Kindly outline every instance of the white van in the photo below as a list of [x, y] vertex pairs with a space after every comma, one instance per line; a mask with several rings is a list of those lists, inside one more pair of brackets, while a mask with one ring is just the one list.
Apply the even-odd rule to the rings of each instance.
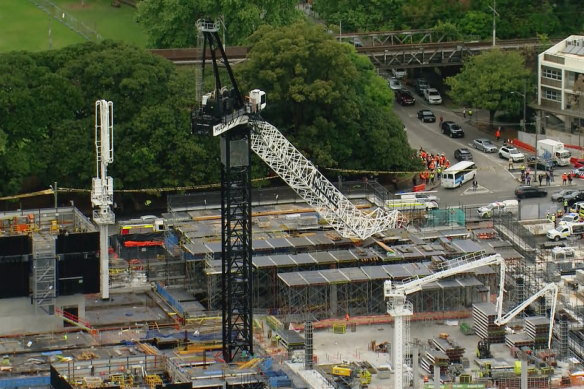
[[435, 195], [436, 191], [429, 191], [425, 192], [413, 192], [401, 193], [399, 197], [403, 200], [407, 200], [428, 201], [433, 201], [437, 203], [441, 200]]
[[568, 223], [560, 225], [554, 229], [548, 231], [546, 235], [548, 239], [557, 241], [561, 239], [565, 239], [572, 235], [584, 235], [584, 222], [578, 223]]
[[505, 200], [498, 202], [494, 202], [482, 207], [478, 208], [478, 213], [481, 218], [487, 218], [495, 216], [506, 216], [517, 215], [518, 211], [518, 200]]
[[430, 210], [438, 208], [438, 204], [434, 201], [429, 201], [418, 199], [394, 199], [392, 200], [387, 200], [384, 206], [388, 209], [403, 210], [403, 211], [410, 210]]

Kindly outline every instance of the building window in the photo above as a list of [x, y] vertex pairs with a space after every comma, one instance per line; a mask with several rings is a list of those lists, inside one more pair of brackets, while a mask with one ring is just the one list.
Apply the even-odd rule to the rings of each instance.
[[543, 96], [541, 96], [545, 99], [555, 101], [561, 101], [561, 96], [560, 91], [559, 91], [552, 89], [543, 89]]
[[562, 79], [562, 75], [561, 70], [547, 67], [542, 67], [542, 77], [556, 80], [560, 80]]

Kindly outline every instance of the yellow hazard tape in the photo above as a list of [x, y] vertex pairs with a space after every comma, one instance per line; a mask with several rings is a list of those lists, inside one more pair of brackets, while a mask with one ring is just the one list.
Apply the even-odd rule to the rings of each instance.
[[48, 189], [40, 191], [23, 194], [15, 195], [10, 196], [0, 197], [0, 201], [3, 200], [11, 200], [15, 199], [26, 198], [44, 195], [53, 195], [54, 193], [52, 189]]
[[[195, 186], [173, 187], [152, 188], [144, 189], [136, 189], [114, 190], [117, 193], [141, 193], [164, 192], [177, 191], [202, 189], [219, 188], [221, 183], [216, 183], [214, 184], [208, 184]], [[54, 191], [50, 189], [23, 194], [1, 197], [0, 196], [0, 201], [5, 200], [11, 200], [46, 195], [54, 195]], [[66, 193], [84, 193], [91, 192], [91, 189], [58, 187], [57, 192]], [[267, 177], [252, 179], [252, 182], [257, 182], [274, 179], [280, 177], [274, 176], [272, 177]]]

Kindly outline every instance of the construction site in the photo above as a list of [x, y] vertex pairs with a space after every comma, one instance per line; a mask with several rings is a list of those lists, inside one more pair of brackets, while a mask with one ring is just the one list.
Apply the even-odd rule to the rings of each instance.
[[[335, 186], [274, 127], [258, 115], [265, 106], [265, 93], [255, 88], [245, 98], [238, 88], [223, 48], [216, 23], [199, 20], [200, 46], [209, 50], [216, 83], [214, 93], [197, 93], [203, 104], [193, 115], [192, 134], [219, 136], [221, 147], [221, 191], [167, 196], [167, 212], [117, 222], [113, 207], [114, 183], [106, 168], [113, 160], [113, 102], [97, 101], [95, 130], [96, 172], [91, 191], [92, 214], [88, 217], [72, 206], [24, 210], [0, 213], [0, 351], [0, 387], [107, 388], [378, 388], [562, 388], [584, 386], [584, 294], [583, 248], [579, 240], [538, 244], [536, 239], [552, 227], [547, 220], [518, 221], [517, 216], [479, 218], [476, 208], [429, 209], [415, 205], [397, 210], [386, 206], [392, 195], [376, 181], [338, 182]], [[267, 164], [286, 186], [252, 188], [251, 151]], [[231, 84], [222, 87], [218, 67], [226, 72]]]
[[[4, 387], [36, 386], [71, 387], [148, 387], [177, 385], [195, 387], [243, 386], [248, 387], [395, 387], [396, 352], [402, 361], [402, 387], [433, 387], [435, 378], [446, 387], [493, 388], [520, 388], [523, 373], [529, 388], [577, 387], [584, 374], [580, 371], [583, 303], [580, 289], [583, 279], [581, 246], [552, 245], [548, 248], [534, 248], [529, 243], [546, 226], [509, 219], [476, 219], [474, 209], [429, 210], [426, 225], [389, 230], [364, 240], [344, 237], [322, 221], [318, 213], [290, 190], [279, 188], [252, 192], [252, 269], [253, 352], [243, 352], [228, 363], [224, 358], [222, 333], [221, 206], [211, 201], [215, 193], [168, 197], [169, 211], [154, 219], [121, 221], [110, 229], [108, 244], [110, 299], [101, 299], [99, 287], [99, 234], [95, 225], [75, 208], [41, 209], [0, 214], [2, 259], [2, 361], [0, 385]], [[374, 183], [346, 182], [352, 202], [362, 209], [374, 208], [380, 188]]]

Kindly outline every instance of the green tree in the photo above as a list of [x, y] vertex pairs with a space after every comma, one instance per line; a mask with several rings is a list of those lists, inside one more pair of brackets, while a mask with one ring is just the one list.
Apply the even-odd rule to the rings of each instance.
[[492, 125], [497, 111], [507, 109], [516, 105], [512, 96], [512, 92], [522, 91], [526, 80], [530, 74], [524, 63], [524, 59], [518, 52], [503, 52], [499, 50], [491, 50], [471, 58], [464, 65], [461, 72], [455, 76], [447, 78], [446, 83], [451, 88], [448, 93], [454, 102], [489, 111], [490, 124]]
[[138, 22], [142, 24], [148, 33], [149, 37], [149, 46], [157, 48], [194, 47], [197, 43], [197, 32], [195, 22], [199, 19], [203, 18], [222, 19], [224, 24], [226, 40], [229, 45], [239, 45], [260, 26], [266, 24], [276, 26], [286, 25], [299, 18], [300, 14], [295, 8], [297, 1], [293, 0], [168, 0], [142, 0], [138, 5]]
[[115, 159], [109, 171], [116, 181], [116, 188], [149, 188], [163, 186], [194, 185], [218, 181], [217, 140], [212, 138], [195, 137], [190, 134], [190, 111], [195, 102], [194, 71], [177, 69], [173, 64], [144, 50], [123, 44], [106, 41], [98, 44], [88, 43], [71, 46], [64, 49], [38, 53], [12, 53], [0, 56], [0, 166], [4, 179], [0, 181], [0, 194], [11, 194], [26, 190], [45, 188], [54, 181], [58, 181], [60, 186], [88, 188], [95, 173], [94, 114], [96, 100], [104, 99], [114, 101], [114, 133]]
[[411, 26], [408, 28], [432, 28], [442, 23], [456, 25], [455, 21], [461, 19], [464, 15], [465, 7], [464, 2], [457, 0], [405, 0], [402, 7], [403, 13], [403, 20], [400, 21], [402, 28], [406, 26]]
[[402, 0], [364, 0], [360, 1], [342, 0], [314, 0], [314, 9], [327, 23], [337, 25], [341, 24], [342, 31], [373, 31], [399, 29], [401, 21], [401, 8]]
[[317, 165], [327, 167], [340, 166], [344, 168], [384, 170], [398, 170], [411, 168], [413, 151], [409, 146], [401, 123], [391, 110], [393, 97], [384, 80], [377, 76], [368, 57], [357, 55], [352, 46], [338, 43], [318, 26], [302, 23], [297, 23], [291, 26], [278, 29], [262, 28], [251, 37], [252, 45], [247, 61], [238, 70], [245, 89], [258, 88], [267, 92], [269, 104], [263, 115], [278, 128]]

